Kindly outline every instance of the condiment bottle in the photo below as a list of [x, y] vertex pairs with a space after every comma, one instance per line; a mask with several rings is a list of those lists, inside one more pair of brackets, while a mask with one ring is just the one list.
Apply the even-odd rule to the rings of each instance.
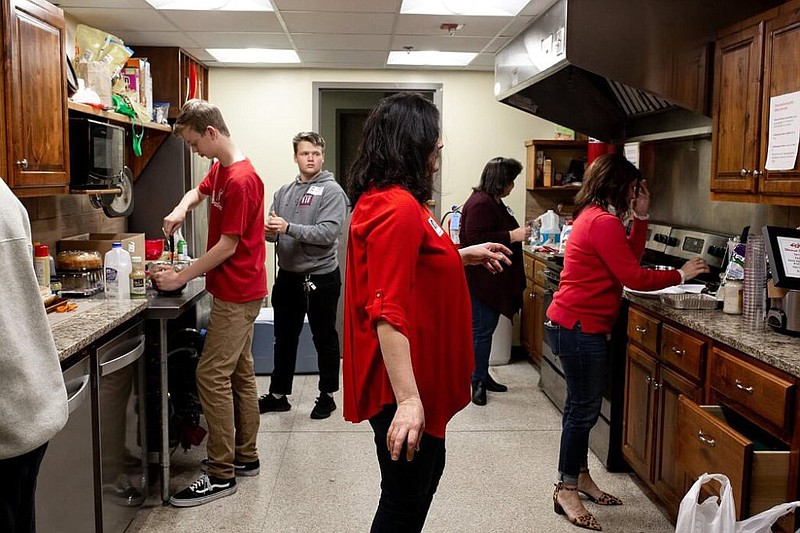
[[130, 283], [130, 299], [142, 299], [146, 298], [146, 275], [143, 267], [142, 258], [138, 256], [132, 256], [132, 269], [129, 275]]
[[39, 286], [50, 288], [50, 263], [49, 250], [47, 245], [39, 244], [34, 247], [34, 269]]

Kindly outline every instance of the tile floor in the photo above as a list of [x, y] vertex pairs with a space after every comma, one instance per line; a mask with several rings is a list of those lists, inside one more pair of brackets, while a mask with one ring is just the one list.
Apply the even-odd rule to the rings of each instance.
[[[368, 532], [379, 494], [379, 479], [370, 426], [366, 423], [355, 425], [342, 420], [340, 395], [335, 396], [340, 408], [328, 419], [319, 421], [308, 418], [317, 394], [317, 375], [296, 376], [290, 412], [262, 414], [259, 441], [261, 471], [258, 477], [239, 478], [238, 493], [199, 507], [180, 509], [160, 505], [157, 484], [153, 486], [153, 494], [140, 511], [128, 531], [132, 533], [175, 533], [209, 531], [274, 533], [297, 532]], [[425, 526], [425, 532], [460, 533], [522, 532], [575, 533], [579, 530], [553, 512], [552, 495], [560, 433], [560, 414], [539, 389], [537, 369], [522, 360], [492, 368], [495, 379], [510, 386], [507, 394], [490, 393], [487, 407], [469, 405], [449, 423], [447, 441], [447, 466]], [[592, 454], [589, 465], [599, 485], [624, 500], [623, 507], [607, 508], [586, 503], [607, 532], [664, 533], [675, 531], [663, 513], [641, 490], [630, 474], [607, 473]], [[199, 476], [199, 462], [205, 455], [202, 445], [184, 454], [180, 449], [173, 454], [172, 491], [180, 490]], [[269, 376], [258, 376], [259, 390], [267, 391]]]

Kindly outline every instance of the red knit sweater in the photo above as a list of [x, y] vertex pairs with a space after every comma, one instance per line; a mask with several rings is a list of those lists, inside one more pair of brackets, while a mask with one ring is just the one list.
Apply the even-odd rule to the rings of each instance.
[[561, 274], [559, 287], [547, 312], [548, 318], [564, 327], [572, 329], [579, 322], [584, 333], [610, 333], [619, 311], [623, 285], [635, 290], [647, 291], [660, 289], [682, 283], [679, 271], [658, 271], [642, 268], [639, 263], [643, 252], [646, 239], [647, 221], [635, 219], [630, 236], [626, 235], [625, 229], [620, 219], [597, 205], [592, 205], [584, 209], [576, 219], [565, 250], [564, 268]]

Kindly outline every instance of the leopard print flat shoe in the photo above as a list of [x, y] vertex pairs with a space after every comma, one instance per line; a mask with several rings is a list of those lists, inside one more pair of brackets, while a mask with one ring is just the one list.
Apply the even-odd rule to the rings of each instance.
[[576, 491], [578, 487], [565, 487], [561, 481], [555, 485], [555, 490], [553, 495], [554, 511], [558, 514], [564, 515], [573, 525], [582, 528], [597, 531], [602, 531], [602, 528], [593, 515], [587, 511], [586, 513], [576, 517], [571, 517], [567, 515], [561, 504], [558, 501], [558, 494], [560, 490], [569, 491]]

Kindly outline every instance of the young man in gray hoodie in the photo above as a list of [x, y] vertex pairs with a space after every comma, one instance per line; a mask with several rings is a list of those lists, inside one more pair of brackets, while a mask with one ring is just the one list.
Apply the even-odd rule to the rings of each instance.
[[31, 229], [27, 211], [4, 182], [0, 178], [0, 277], [3, 289], [3, 304], [0, 308], [0, 480], [0, 532], [35, 532], [35, 496], [37, 476], [48, 442], [65, 424], [68, 418], [67, 396], [57, 352], [34, 271], [32, 259]]
[[300, 132], [293, 138], [294, 158], [299, 170], [298, 176], [275, 193], [265, 231], [267, 240], [275, 243], [279, 269], [272, 291], [272, 305], [274, 309], [274, 366], [269, 391], [259, 399], [259, 412], [288, 411], [291, 407], [286, 396], [291, 394], [300, 334], [307, 314], [318, 358], [320, 394], [310, 415], [313, 420], [327, 418], [336, 407], [333, 394], [339, 387], [340, 346], [336, 325], [336, 315], [341, 289], [340, 271], [337, 256], [338, 238], [342, 231], [347, 211], [346, 194], [330, 172], [321, 170], [324, 160], [325, 140], [316, 132]]

